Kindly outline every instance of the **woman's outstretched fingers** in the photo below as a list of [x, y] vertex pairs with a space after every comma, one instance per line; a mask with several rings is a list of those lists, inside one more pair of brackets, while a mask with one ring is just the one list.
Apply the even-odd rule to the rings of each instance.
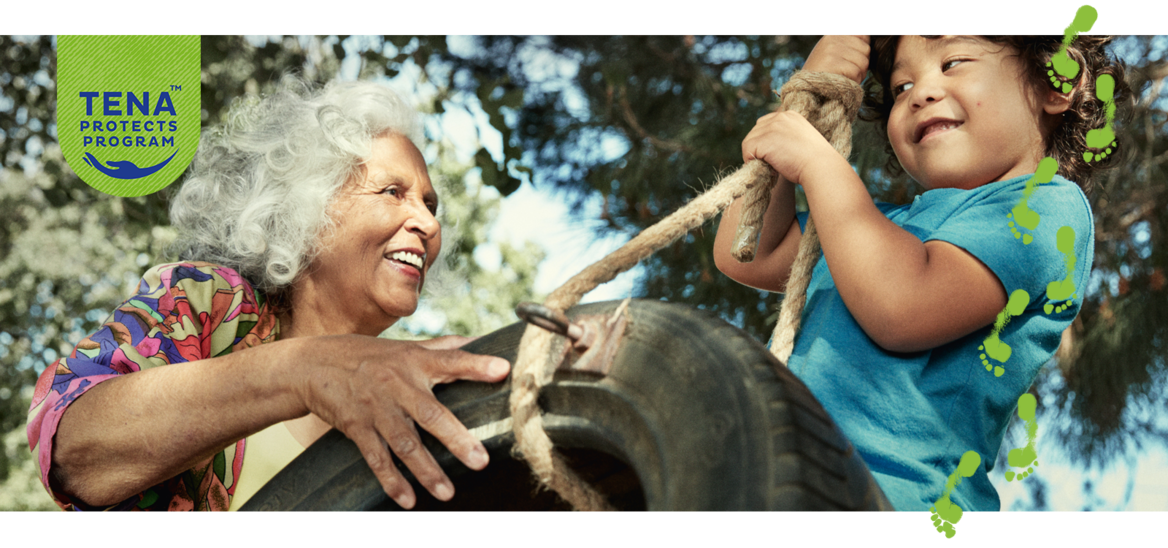
[[[378, 420], [378, 429], [383, 437], [388, 443], [390, 450], [411, 472], [420, 484], [437, 499], [444, 501], [450, 500], [454, 493], [453, 485], [428, 450], [424, 447], [412, 422], [403, 418], [386, 418]], [[435, 400], [435, 404], [443, 411], [450, 413]]]
[[430, 376], [432, 384], [440, 384], [452, 382], [456, 380], [465, 380], [485, 382], [498, 382], [506, 378], [510, 371], [510, 363], [505, 359], [492, 356], [474, 354], [459, 350], [437, 351]]
[[377, 478], [386, 494], [404, 509], [411, 509], [417, 500], [412, 488], [397, 469], [386, 447], [385, 443], [376, 432], [369, 430], [363, 436], [345, 432], [357, 446], [366, 462]]
[[488, 464], [489, 458], [485, 448], [453, 414], [430, 394], [426, 393], [417, 399], [416, 407], [410, 412], [417, 425], [435, 437], [463, 463], [472, 470], [481, 470]]
[[460, 380], [495, 382], [503, 380], [510, 371], [510, 365], [505, 359], [441, 347], [462, 346], [460, 338], [453, 337], [424, 343], [417, 343], [372, 339], [336, 338], [341, 350], [332, 355], [349, 353], [349, 359], [330, 367], [310, 370], [302, 397], [306, 408], [342, 431], [356, 443], [387, 494], [404, 508], [412, 508], [417, 495], [392, 462], [395, 455], [406, 466], [422, 486], [439, 500], [449, 500], [454, 494], [454, 486], [419, 437], [418, 428], [426, 430], [470, 469], [481, 470], [489, 461], [485, 448], [433, 394], [433, 385]]

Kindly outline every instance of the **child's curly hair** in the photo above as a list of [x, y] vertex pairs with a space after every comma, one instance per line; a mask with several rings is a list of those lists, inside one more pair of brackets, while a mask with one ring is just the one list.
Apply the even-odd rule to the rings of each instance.
[[[1046, 144], [1045, 155], [1055, 157], [1059, 165], [1059, 174], [1076, 183], [1086, 192], [1092, 188], [1092, 175], [1096, 170], [1107, 167], [1119, 148], [1118, 142], [1106, 159], [1090, 163], [1084, 160], [1083, 154], [1087, 149], [1086, 134], [1089, 130], [1103, 127], [1107, 123], [1104, 105], [1095, 95], [1095, 80], [1101, 74], [1110, 74], [1115, 80], [1114, 101], [1117, 107], [1116, 121], [1130, 109], [1122, 108], [1123, 102], [1130, 99], [1131, 91], [1125, 79], [1125, 68], [1122, 62], [1110, 60], [1104, 48], [1113, 38], [1109, 36], [1090, 36], [1080, 35], [1068, 46], [1067, 53], [1082, 68], [1076, 81], [1071, 104]], [[889, 83], [900, 36], [873, 36], [869, 66], [872, 76], [865, 84], [865, 98], [860, 118], [877, 122], [889, 156], [887, 168], [893, 175], [904, 173], [887, 138], [887, 124], [894, 100]], [[987, 41], [1015, 48], [1025, 66], [1033, 89], [1045, 91], [1051, 89], [1046, 65], [1062, 45], [1063, 36], [983, 36]]]

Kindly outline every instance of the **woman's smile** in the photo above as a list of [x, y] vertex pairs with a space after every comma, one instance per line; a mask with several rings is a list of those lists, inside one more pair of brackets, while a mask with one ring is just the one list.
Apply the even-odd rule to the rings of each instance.
[[385, 256], [385, 261], [390, 264], [391, 268], [416, 281], [420, 291], [425, 261], [425, 252], [415, 249], [406, 249], [393, 252]]

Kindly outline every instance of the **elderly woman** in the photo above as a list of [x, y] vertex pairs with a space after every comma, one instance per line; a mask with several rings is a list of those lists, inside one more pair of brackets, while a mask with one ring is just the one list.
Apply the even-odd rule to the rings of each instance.
[[454, 487], [419, 440], [415, 424], [431, 433], [471, 469], [482, 469], [489, 461], [484, 447], [431, 393], [433, 385], [459, 379], [498, 382], [510, 371], [506, 360], [454, 350], [467, 340], [451, 336], [415, 344], [375, 337], [390, 325], [415, 311], [424, 280], [441, 247], [441, 228], [435, 216], [438, 201], [419, 150], [420, 130], [416, 113], [386, 87], [370, 83], [335, 83], [317, 92], [293, 82], [274, 95], [235, 107], [222, 131], [206, 132], [189, 175], [173, 202], [171, 215], [183, 261], [147, 270], [137, 289], [100, 328], [39, 378], [27, 430], [45, 487], [65, 509], [235, 509], [304, 448], [334, 426], [354, 441], [389, 496], [406, 509], [415, 505], [415, 494], [390, 459], [395, 453], [434, 497], [449, 501]]

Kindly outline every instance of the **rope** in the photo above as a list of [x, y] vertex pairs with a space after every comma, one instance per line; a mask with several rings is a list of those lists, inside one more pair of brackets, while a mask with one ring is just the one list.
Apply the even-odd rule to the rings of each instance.
[[[800, 112], [846, 160], [851, 152], [851, 125], [858, 113], [863, 97], [863, 90], [856, 82], [839, 75], [815, 72], [797, 72], [783, 88], [782, 109]], [[805, 225], [798, 252], [789, 277], [781, 310], [773, 335], [770, 349], [780, 363], [786, 365], [793, 350], [794, 340], [799, 328], [806, 299], [806, 291], [815, 265], [819, 260], [820, 245], [813, 219], [809, 216]], [[761, 216], [769, 203], [771, 188], [755, 189], [745, 198], [753, 211], [758, 209], [757, 218], [741, 218], [739, 232], [743, 221], [761, 224]], [[757, 238], [751, 242], [757, 247]], [[754, 232], [760, 232], [760, 228], [754, 228]]]
[[[537, 400], [540, 389], [551, 381], [559, 360], [565, 355], [563, 338], [530, 324], [523, 334], [513, 372], [510, 402], [515, 440], [513, 452], [524, 457], [542, 486], [552, 489], [578, 510], [607, 510], [611, 508], [603, 497], [574, 473], [553, 450], [551, 440], [546, 434]], [[771, 189], [777, 180], [775, 172], [762, 160], [753, 160], [680, 209], [642, 232], [613, 253], [589, 266], [551, 293], [544, 303], [550, 309], [563, 311], [577, 303], [584, 294], [636, 265], [640, 261], [716, 216], [737, 198], [746, 194], [750, 203], [761, 202], [761, 211], [765, 212]], [[859, 85], [844, 77], [830, 74], [799, 71], [784, 86], [782, 109], [797, 109], [846, 157], [850, 152], [850, 125], [858, 110], [862, 94]], [[810, 265], [804, 278], [808, 278], [818, 256], [818, 243], [809, 219], [792, 275], [793, 280], [801, 259]], [[762, 216], [760, 212], [747, 229], [759, 234]], [[811, 258], [804, 258], [804, 247], [814, 248], [806, 254]], [[800, 312], [795, 312], [795, 330]], [[794, 283], [788, 283], [789, 295]], [[802, 280], [804, 291], [808, 280]]]

